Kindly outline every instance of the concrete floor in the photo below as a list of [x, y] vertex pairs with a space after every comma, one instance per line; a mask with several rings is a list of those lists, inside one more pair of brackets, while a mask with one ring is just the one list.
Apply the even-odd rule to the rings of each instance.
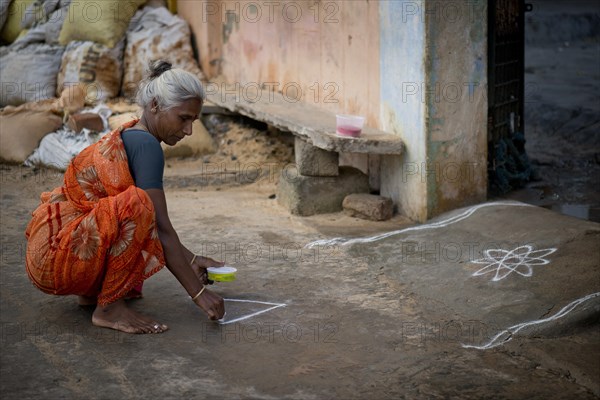
[[[225, 297], [287, 304], [282, 307], [236, 323], [221, 326], [206, 319], [166, 269], [146, 282], [143, 299], [130, 302], [132, 306], [171, 326], [163, 335], [128, 335], [90, 325], [91, 311], [77, 306], [75, 297], [53, 297], [39, 292], [29, 282], [23, 267], [24, 231], [29, 212], [37, 205], [36, 193], [59, 182], [59, 176], [43, 170], [35, 174], [18, 167], [2, 167], [0, 312], [1, 326], [0, 391], [4, 398], [167, 398], [264, 399], [505, 398], [582, 399], [599, 397], [600, 225], [518, 203], [487, 204], [446, 214], [426, 225], [411, 227], [399, 219], [383, 224], [365, 222], [337, 214], [303, 218], [291, 216], [268, 197], [275, 191], [272, 181], [247, 186], [167, 188], [169, 208], [174, 225], [185, 243], [196, 252], [222, 259], [238, 268], [238, 280], [214, 287]], [[493, 261], [489, 273], [472, 276], [487, 265], [472, 262], [486, 257], [486, 249], [511, 250], [528, 244], [533, 250], [520, 253], [526, 263], [516, 267], [517, 260], [508, 256], [501, 266]], [[227, 302], [228, 320], [264, 309], [265, 305]], [[312, 241], [350, 234], [354, 237], [371, 237], [370, 241], [347, 242], [340, 240], [309, 247]], [[373, 234], [401, 229], [379, 240]], [[496, 270], [503, 278], [495, 282]]]
[[[268, 197], [276, 191], [272, 179], [244, 187], [223, 180], [217, 188], [181, 165], [168, 170], [167, 193], [171, 218], [185, 244], [196, 252], [227, 261], [238, 268], [238, 281], [216, 285], [215, 290], [228, 298], [285, 303], [283, 307], [231, 324], [221, 326], [207, 320], [166, 269], [145, 284], [144, 297], [129, 304], [171, 326], [166, 334], [133, 336], [91, 326], [91, 310], [78, 307], [74, 297], [51, 297], [40, 292], [29, 283], [24, 268], [24, 229], [41, 191], [60, 185], [60, 174], [1, 165], [0, 172], [0, 392], [2, 398], [35, 399], [189, 398], [194, 399], [417, 399], [448, 398], [475, 399], [586, 399], [600, 396], [600, 225], [520, 203], [487, 204], [448, 213], [425, 225], [412, 226], [400, 217], [384, 223], [369, 223], [337, 214], [300, 218], [290, 216]], [[598, 41], [529, 44], [526, 75], [533, 88], [553, 87], [531, 92], [526, 111], [528, 124], [528, 151], [539, 163], [543, 175], [554, 177], [547, 185], [566, 203], [597, 205], [597, 185], [582, 185], [573, 176], [595, 175], [598, 165], [586, 163], [598, 151], [594, 139], [596, 120]], [[257, 312], [269, 305], [227, 302], [228, 320]], [[343, 239], [308, 247], [314, 240], [341, 237], [363, 238], [350, 243]], [[572, 170], [553, 160], [579, 155]], [[538, 15], [542, 19], [547, 2], [534, 1]], [[561, 36], [550, 22], [546, 31]], [[582, 110], [569, 120], [574, 106]], [[372, 236], [386, 232], [396, 232], [381, 238]]]

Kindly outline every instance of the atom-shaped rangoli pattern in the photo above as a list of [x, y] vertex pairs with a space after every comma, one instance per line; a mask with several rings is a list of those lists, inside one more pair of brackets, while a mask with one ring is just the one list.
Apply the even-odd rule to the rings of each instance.
[[495, 275], [492, 281], [498, 281], [503, 279], [513, 272], [526, 277], [531, 277], [533, 272], [532, 265], [545, 265], [549, 263], [549, 260], [542, 258], [558, 250], [554, 248], [539, 250], [533, 250], [532, 245], [523, 245], [512, 250], [494, 249], [485, 250], [485, 258], [474, 260], [472, 262], [478, 264], [485, 264], [487, 265], [471, 275], [478, 276], [490, 273], [495, 271]]

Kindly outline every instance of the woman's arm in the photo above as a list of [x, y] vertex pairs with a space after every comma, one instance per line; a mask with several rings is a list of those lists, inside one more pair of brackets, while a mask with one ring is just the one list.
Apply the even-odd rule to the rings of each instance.
[[188, 249], [182, 244], [182, 248], [187, 259], [191, 262], [193, 259], [192, 269], [200, 281], [204, 285], [208, 284], [212, 284], [213, 282], [208, 280], [207, 271], [207, 267], [222, 267], [226, 263], [217, 261], [211, 258], [197, 255], [192, 252]]
[[[194, 255], [182, 245], [174, 229], [168, 216], [166, 200], [163, 189], [147, 189], [146, 191], [153, 203], [155, 210], [158, 233], [163, 249], [168, 269], [172, 272], [191, 297], [193, 297], [203, 289], [203, 284], [189, 264]], [[202, 294], [195, 300], [196, 304], [204, 310], [208, 315], [210, 319], [218, 319], [223, 317], [224, 313], [224, 302], [221, 297], [205, 288]]]

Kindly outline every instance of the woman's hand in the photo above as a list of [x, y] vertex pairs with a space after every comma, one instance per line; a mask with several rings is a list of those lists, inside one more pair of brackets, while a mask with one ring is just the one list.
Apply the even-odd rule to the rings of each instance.
[[214, 283], [208, 280], [207, 269], [209, 267], [222, 267], [226, 263], [217, 261], [207, 257], [200, 256], [196, 256], [193, 263], [191, 265], [192, 269], [200, 281], [204, 285]]
[[212, 320], [217, 320], [223, 318], [225, 311], [223, 298], [208, 289], [204, 289], [203, 293], [194, 301], [208, 316]]

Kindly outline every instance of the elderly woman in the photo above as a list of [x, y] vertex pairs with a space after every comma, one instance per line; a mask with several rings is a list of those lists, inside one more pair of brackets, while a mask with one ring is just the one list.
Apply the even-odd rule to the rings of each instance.
[[207, 266], [223, 266], [216, 261], [195, 255], [182, 244], [169, 219], [163, 187], [164, 159], [160, 141], [172, 146], [192, 132], [192, 124], [199, 116], [205, 96], [202, 85], [195, 76], [181, 69], [171, 69], [171, 64], [164, 61], [150, 63], [150, 76], [139, 88], [138, 101], [143, 108], [142, 119], [133, 121], [106, 135], [97, 143], [88, 147], [73, 159], [66, 172], [62, 186], [41, 195], [41, 204], [34, 212], [26, 231], [27, 243], [26, 268], [31, 281], [42, 291], [57, 295], [78, 295], [80, 304], [98, 304], [92, 315], [92, 324], [131, 333], [160, 333], [168, 330], [166, 326], [127, 307], [125, 300], [148, 278], [166, 265], [198, 306], [213, 320], [224, 317], [224, 303], [222, 298], [205, 287], [208, 282], [206, 272]]

